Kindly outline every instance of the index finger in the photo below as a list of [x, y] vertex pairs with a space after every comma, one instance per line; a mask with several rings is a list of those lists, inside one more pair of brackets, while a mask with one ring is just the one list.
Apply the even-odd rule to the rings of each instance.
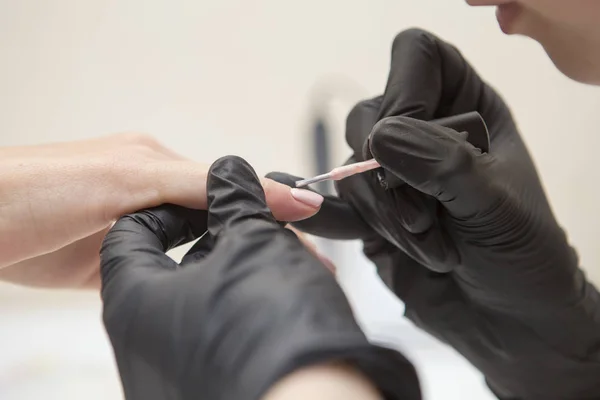
[[400, 33], [395, 39], [392, 48], [391, 67], [378, 120], [391, 116], [406, 116], [416, 119], [428, 121], [437, 118], [479, 110], [479, 103], [483, 94], [485, 85], [457, 49], [428, 32], [418, 29], [411, 29]]

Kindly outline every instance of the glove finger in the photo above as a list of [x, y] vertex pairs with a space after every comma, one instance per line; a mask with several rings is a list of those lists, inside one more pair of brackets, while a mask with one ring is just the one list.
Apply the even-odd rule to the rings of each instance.
[[221, 233], [249, 220], [261, 221], [278, 224], [267, 205], [264, 191], [260, 181], [254, 170], [244, 159], [234, 156], [227, 156], [219, 159], [212, 164], [208, 172], [207, 185], [208, 220], [208, 230], [213, 238], [217, 238]]
[[368, 138], [373, 128], [377, 122], [380, 108], [383, 100], [383, 95], [378, 97], [360, 102], [353, 107], [346, 120], [346, 140], [348, 144], [352, 149], [354, 161], [364, 161], [371, 158], [369, 149], [366, 145], [368, 142]]
[[418, 29], [409, 29], [397, 35], [392, 45], [391, 66], [378, 120], [390, 116], [404, 115], [417, 119], [426, 120], [473, 111], [479, 111], [487, 121], [484, 111], [479, 109], [485, 93], [491, 92], [456, 48], [428, 32]]
[[[361, 175], [354, 175], [339, 182], [340, 195], [357, 209], [375, 232], [390, 243], [403, 251], [423, 265], [434, 271], [441, 272], [447, 272], [459, 265], [460, 259], [458, 252], [452, 241], [441, 227], [438, 220], [434, 219], [431, 227], [423, 232], [415, 234], [404, 228], [404, 221], [401, 215], [402, 211], [397, 209], [395, 199], [381, 187], [373, 184], [373, 179], [366, 173]], [[436, 215], [436, 210], [432, 208], [431, 214]]]
[[[319, 211], [313, 216], [304, 220], [293, 222], [292, 226], [303, 232], [324, 238], [344, 240], [361, 239], [372, 234], [372, 230], [364, 221], [351, 205], [338, 197], [324, 195], [324, 201]], [[303, 178], [280, 172], [272, 172], [266, 175], [269, 178], [291, 187], [295, 187], [295, 182]]]
[[379, 122], [371, 136], [370, 147], [376, 159], [388, 170], [413, 187], [426, 194], [433, 196], [439, 200], [453, 217], [464, 218], [489, 210], [500, 199], [487, 177], [486, 170], [493, 166], [493, 157], [483, 154], [450, 129], [405, 117], [390, 117]]
[[177, 264], [164, 253], [170, 249], [193, 240], [202, 235], [207, 230], [207, 212], [202, 210], [193, 210], [173, 205], [164, 205], [159, 207], [139, 212], [125, 216], [118, 220], [105, 237], [100, 251], [103, 291], [110, 286], [113, 281], [124, 282], [140, 278], [152, 272], [177, 269]]
[[398, 219], [403, 228], [409, 232], [416, 234], [426, 232], [434, 225], [436, 216], [436, 199], [425, 195], [407, 184], [399, 187], [391, 190], [384, 190], [385, 195], [389, 197], [388, 205], [396, 209]]
[[[432, 201], [415, 189], [407, 185], [402, 185], [391, 190], [381, 190], [378, 178], [376, 173], [368, 173], [364, 175], [372, 177], [375, 187], [382, 198], [391, 198], [387, 204], [394, 206], [397, 211], [398, 222], [408, 231], [414, 233], [420, 233], [425, 231], [433, 225], [435, 214], [431, 214]], [[378, 97], [357, 104], [352, 110], [347, 118], [346, 133], [346, 140], [354, 150], [354, 157], [346, 163], [366, 160], [372, 158], [368, 138], [377, 120], [382, 97]]]

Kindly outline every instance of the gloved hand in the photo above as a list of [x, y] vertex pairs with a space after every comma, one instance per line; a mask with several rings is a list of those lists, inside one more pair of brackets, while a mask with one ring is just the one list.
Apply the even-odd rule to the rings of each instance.
[[[357, 105], [347, 119], [347, 140], [353, 150], [352, 163], [373, 157], [408, 185], [387, 192], [380, 186], [373, 171], [338, 182], [339, 198], [328, 198], [316, 216], [295, 226], [307, 232], [333, 238], [360, 238], [364, 240], [366, 255], [375, 262], [385, 281], [406, 304], [406, 315], [417, 325], [455, 348], [483, 372], [492, 390], [502, 399], [581, 399], [600, 398], [600, 296], [578, 267], [578, 259], [553, 215], [532, 161], [506, 105], [496, 92], [483, 81], [455, 48], [431, 34], [418, 30], [409, 30], [398, 35], [393, 44], [391, 72], [384, 95]], [[421, 121], [464, 113], [477, 110], [487, 123], [491, 137], [491, 154], [483, 154], [467, 142], [465, 135]], [[271, 173], [272, 178], [290, 184], [297, 178]]]
[[[120, 219], [106, 236], [101, 253], [103, 317], [113, 347], [127, 399], [196, 399], [227, 400], [258, 399], [274, 383], [285, 375], [304, 366], [340, 360], [358, 368], [390, 399], [420, 399], [416, 374], [411, 364], [397, 352], [369, 344], [356, 322], [346, 298], [332, 275], [301, 243], [295, 235], [278, 224], [268, 208], [260, 181], [247, 163], [237, 157], [226, 157], [214, 163], [207, 175], [208, 212], [190, 210], [170, 205], [139, 212]], [[201, 236], [208, 230], [178, 265], [164, 253], [168, 249]]]

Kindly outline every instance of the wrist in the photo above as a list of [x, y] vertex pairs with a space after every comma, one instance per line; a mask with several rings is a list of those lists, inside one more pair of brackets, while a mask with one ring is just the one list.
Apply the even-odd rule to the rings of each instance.
[[[256, 397], [265, 400], [297, 400], [292, 395], [295, 388], [302, 386], [298, 382], [311, 382], [311, 391], [306, 393], [298, 389], [298, 393], [303, 395], [298, 400], [307, 398], [324, 399], [357, 399], [364, 400], [360, 397], [350, 397], [349, 393], [360, 393], [366, 399], [421, 400], [420, 387], [416, 371], [412, 363], [396, 350], [350, 339], [347, 335], [337, 335], [336, 342], [330, 342], [326, 336], [318, 335], [318, 343], [305, 343], [300, 349], [296, 346], [289, 347], [287, 352], [277, 352], [266, 350], [270, 355], [268, 364], [262, 360], [257, 363], [266, 367], [248, 371], [248, 380], [259, 384], [253, 388], [245, 388], [246, 393], [253, 393], [252, 398]], [[316, 378], [308, 378], [308, 372], [317, 372], [317, 367], [328, 368], [328, 374], [338, 374], [335, 386], [328, 386], [330, 396], [320, 397], [315, 395], [325, 390]], [[349, 387], [357, 388], [348, 392], [343, 390], [344, 385], [349, 385], [348, 379], [353, 382]], [[322, 376], [326, 376], [323, 370], [319, 370]], [[306, 375], [299, 372], [306, 371]], [[293, 376], [294, 382], [290, 383]], [[274, 397], [274, 392], [278, 397]]]
[[350, 365], [339, 363], [324, 364], [309, 366], [293, 372], [281, 379], [263, 396], [262, 400], [301, 400], [305, 399], [352, 400], [381, 400], [382, 396], [372, 382], [358, 370]]

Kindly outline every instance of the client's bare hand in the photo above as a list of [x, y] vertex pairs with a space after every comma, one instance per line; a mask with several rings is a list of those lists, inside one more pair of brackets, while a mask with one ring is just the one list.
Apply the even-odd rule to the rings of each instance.
[[[0, 279], [33, 286], [78, 288], [99, 286], [99, 247], [106, 231], [114, 220], [127, 213], [165, 203], [171, 203], [198, 209], [206, 209], [206, 194], [204, 190], [208, 166], [187, 159], [166, 148], [150, 136], [141, 134], [118, 134], [90, 140], [34, 146], [0, 148]], [[317, 198], [302, 202], [293, 198], [288, 187], [264, 178], [263, 183], [269, 205], [277, 219], [287, 221], [299, 220], [315, 214], [320, 205]]]

